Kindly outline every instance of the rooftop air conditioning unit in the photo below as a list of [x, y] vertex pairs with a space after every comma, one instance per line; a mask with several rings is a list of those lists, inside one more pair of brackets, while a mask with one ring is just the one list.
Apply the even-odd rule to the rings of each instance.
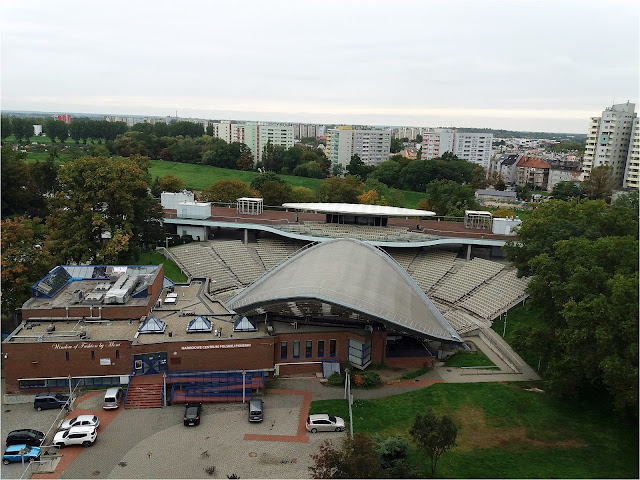
[[84, 293], [82, 290], [78, 289], [75, 289], [72, 295], [72, 303], [78, 303], [82, 301], [84, 297]]

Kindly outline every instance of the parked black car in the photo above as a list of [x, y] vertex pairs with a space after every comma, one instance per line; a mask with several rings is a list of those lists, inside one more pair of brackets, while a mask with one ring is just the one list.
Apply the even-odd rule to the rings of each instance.
[[57, 393], [38, 393], [34, 401], [34, 408], [39, 411], [45, 409], [52, 409], [64, 407], [69, 408], [69, 396], [64, 395]]
[[31, 446], [40, 446], [45, 437], [45, 433], [32, 429], [22, 429], [20, 430], [15, 430], [10, 432], [7, 437], [6, 444], [7, 446], [21, 444], [25, 444]]
[[193, 426], [199, 425], [202, 405], [201, 403], [193, 403], [191, 404], [187, 404], [185, 409], [184, 420], [184, 426], [195, 425]]

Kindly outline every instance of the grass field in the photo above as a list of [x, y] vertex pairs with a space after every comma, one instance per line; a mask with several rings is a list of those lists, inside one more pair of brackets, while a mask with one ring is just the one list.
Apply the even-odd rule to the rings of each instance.
[[458, 352], [445, 360], [445, 365], [451, 367], [464, 367], [487, 366], [496, 366], [482, 351], [478, 350], [475, 352]]
[[143, 252], [138, 259], [137, 265], [154, 265], [163, 264], [164, 275], [172, 281], [178, 283], [186, 282], [187, 278], [176, 264], [159, 253], [155, 251], [150, 252]]
[[[528, 391], [516, 384], [485, 383], [475, 384], [441, 384], [405, 394], [370, 400], [358, 400], [353, 403], [354, 432], [377, 433], [383, 436], [402, 434], [410, 438], [408, 433], [416, 414], [431, 406], [437, 415], [450, 415], [458, 427], [457, 446], [442, 456], [435, 475], [441, 478], [638, 478], [638, 421], [619, 418], [595, 402], [591, 403], [588, 399], [576, 402], [561, 400], [547, 394]], [[345, 400], [312, 401], [310, 413], [328, 412], [348, 419], [348, 406]], [[424, 454], [411, 445], [409, 460], [416, 465], [425, 466]]]
[[[163, 176], [169, 174], [174, 175], [182, 179], [188, 189], [203, 190], [219, 180], [224, 180], [237, 179], [248, 183], [260, 173], [254, 172], [250, 172], [214, 167], [205, 165], [170, 162], [158, 160], [153, 160], [149, 170], [152, 178]], [[292, 187], [303, 186], [315, 192], [322, 179], [318, 179], [286, 175], [279, 175], [279, 177]], [[420, 200], [424, 199], [424, 193], [402, 190], [405, 200], [405, 208], [415, 208]]]

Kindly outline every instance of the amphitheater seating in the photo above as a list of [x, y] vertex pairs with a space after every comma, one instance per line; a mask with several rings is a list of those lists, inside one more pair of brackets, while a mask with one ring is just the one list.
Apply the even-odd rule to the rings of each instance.
[[305, 242], [300, 242], [287, 239], [263, 238], [258, 238], [255, 249], [263, 263], [266, 270], [270, 270], [281, 263], [294, 254], [301, 248], [308, 244]]
[[457, 254], [454, 252], [443, 250], [433, 250], [426, 252], [419, 252], [407, 270], [414, 280], [423, 291], [428, 292], [453, 267]]
[[264, 269], [255, 262], [246, 246], [240, 240], [230, 240], [228, 241], [217, 241], [210, 244], [213, 251], [217, 254], [243, 285], [248, 285], [254, 281], [264, 273]]
[[476, 314], [484, 319], [491, 320], [503, 311], [527, 296], [526, 289], [529, 280], [525, 278], [518, 278], [515, 270], [509, 270], [499, 274], [490, 282], [480, 287], [471, 293], [468, 298], [464, 299], [459, 305], [467, 310]]
[[394, 248], [385, 250], [403, 269], [407, 270], [409, 266], [412, 262], [416, 256], [417, 252], [415, 248]]
[[470, 315], [457, 309], [453, 309], [443, 313], [444, 317], [459, 334], [464, 334], [479, 328], [485, 325], [475, 319]]
[[214, 291], [223, 290], [234, 287], [238, 287], [238, 282], [211, 253], [209, 249], [198, 243], [199, 244], [189, 244], [170, 248], [169, 250], [188, 273], [193, 277], [207, 277], [211, 279], [210, 287], [210, 291]]
[[459, 270], [447, 278], [433, 293], [435, 297], [452, 303], [455, 302], [500, 272], [505, 267], [501, 264], [479, 258], [474, 258], [470, 262], [466, 262]]

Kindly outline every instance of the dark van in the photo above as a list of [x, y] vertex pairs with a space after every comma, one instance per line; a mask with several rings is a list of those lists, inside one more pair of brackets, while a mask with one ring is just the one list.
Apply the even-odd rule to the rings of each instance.
[[248, 420], [251, 422], [259, 422], [263, 420], [263, 403], [262, 399], [251, 399], [249, 402], [249, 407]]
[[34, 402], [34, 408], [39, 411], [46, 409], [53, 409], [65, 407], [68, 409], [70, 405], [69, 396], [56, 393], [40, 393], [35, 396]]

